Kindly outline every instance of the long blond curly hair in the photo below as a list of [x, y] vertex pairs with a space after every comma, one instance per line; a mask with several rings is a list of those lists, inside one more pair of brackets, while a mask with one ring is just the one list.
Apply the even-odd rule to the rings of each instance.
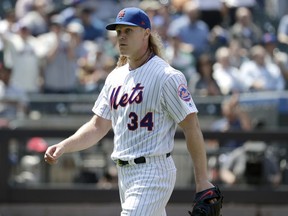
[[[149, 36], [148, 47], [153, 53], [163, 59], [166, 59], [164, 58], [163, 49], [163, 45], [162, 40], [158, 33], [154, 32], [151, 32]], [[128, 57], [126, 56], [120, 55], [117, 62], [117, 67], [120, 67], [128, 63]]]

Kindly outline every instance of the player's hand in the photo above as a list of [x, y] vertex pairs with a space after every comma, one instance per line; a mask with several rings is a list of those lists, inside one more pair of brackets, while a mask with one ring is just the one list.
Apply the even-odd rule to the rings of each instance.
[[51, 165], [56, 164], [60, 156], [64, 153], [64, 149], [62, 145], [57, 144], [49, 147], [48, 148], [45, 153], [44, 158], [45, 162], [46, 162]]
[[221, 210], [223, 202], [223, 196], [219, 188], [217, 187], [213, 187], [200, 192], [196, 193], [195, 198], [193, 202], [192, 211], [188, 211], [189, 215], [192, 216], [221, 216]]

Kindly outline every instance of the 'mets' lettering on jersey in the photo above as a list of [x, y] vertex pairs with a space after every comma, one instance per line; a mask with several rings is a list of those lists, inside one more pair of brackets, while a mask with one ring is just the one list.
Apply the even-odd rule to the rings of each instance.
[[110, 98], [110, 103], [111, 109], [115, 109], [115, 111], [118, 107], [119, 106], [124, 107], [128, 104], [136, 103], [138, 104], [142, 102], [143, 98], [143, 92], [144, 86], [141, 86], [141, 83], [137, 83], [135, 87], [133, 87], [131, 93], [125, 93], [121, 96], [119, 95], [120, 89], [121, 91], [122, 86], [120, 86], [113, 88]]

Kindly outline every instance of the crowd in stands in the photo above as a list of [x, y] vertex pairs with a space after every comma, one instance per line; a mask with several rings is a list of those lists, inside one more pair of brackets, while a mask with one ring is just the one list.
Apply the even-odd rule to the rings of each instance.
[[[170, 64], [184, 73], [187, 79], [189, 89], [194, 96], [212, 96], [217, 95], [224, 96], [236, 93], [263, 91], [282, 91], [288, 89], [288, 13], [280, 9], [288, 5], [286, 1], [276, 0], [273, 4], [269, 1], [249, 0], [173, 0], [169, 1], [141, 0], [122, 1], [112, 0], [71, 0], [67, 1], [45, 0], [5, 0], [2, 4], [3, 11], [0, 22], [0, 49], [2, 64], [11, 71], [9, 84], [26, 94], [41, 93], [45, 94], [94, 93], [100, 93], [106, 77], [114, 68], [118, 59], [117, 36], [115, 32], [106, 31], [105, 24], [113, 20], [120, 9], [129, 6], [137, 6], [146, 11], [152, 22], [152, 30], [157, 32], [163, 40], [165, 57]], [[1, 95], [6, 96], [2, 87]]]
[[181, 70], [187, 78], [191, 92], [197, 95], [228, 95], [232, 93], [269, 90], [276, 91], [287, 89], [288, 75], [288, 61], [287, 54], [277, 46], [282, 43], [282, 49], [288, 42], [287, 14], [279, 19], [279, 26], [261, 22], [266, 15], [264, 2], [253, 0], [240, 1], [222, 0], [209, 1], [189, 0], [159, 1], [146, 0], [140, 1], [121, 1], [111, 0], [107, 1], [79, 0], [64, 1], [60, 3], [52, 0], [17, 0], [14, 5], [4, 11], [0, 24], [2, 62], [6, 67], [11, 69], [11, 84], [27, 93], [99, 93], [106, 77], [115, 66], [118, 56], [116, 34], [105, 31], [105, 24], [114, 18], [119, 8], [130, 6], [138, 6], [145, 10], [152, 20], [152, 29], [160, 34], [164, 44], [164, 50], [167, 60], [177, 69]]

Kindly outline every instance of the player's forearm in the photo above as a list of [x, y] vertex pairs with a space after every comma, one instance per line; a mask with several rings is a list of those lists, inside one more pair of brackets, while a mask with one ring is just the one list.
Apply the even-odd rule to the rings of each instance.
[[200, 184], [202, 182], [207, 182], [208, 178], [207, 171], [207, 162], [205, 145], [202, 133], [197, 116], [198, 115], [194, 113], [187, 116], [180, 124], [180, 125], [183, 130], [185, 137], [187, 145], [187, 147], [192, 159], [194, 168], [196, 184]]
[[49, 52], [47, 54], [46, 58], [48, 62], [53, 61], [51, 60], [55, 59], [57, 52], [59, 48], [59, 46], [58, 41], [56, 45], [55, 43], [55, 46], [51, 48]]
[[207, 169], [207, 160], [205, 146], [202, 134], [200, 130], [198, 130], [186, 136], [187, 147], [192, 159], [193, 163], [194, 170], [195, 176], [195, 180], [196, 184], [207, 181], [208, 180]]
[[94, 131], [89, 124], [90, 123], [87, 123], [81, 127], [76, 133], [59, 143], [60, 146], [61, 144], [64, 148], [64, 152], [66, 153], [80, 151], [86, 149], [90, 147], [99, 141], [98, 139], [97, 141], [97, 136], [93, 135]]
[[287, 35], [283, 33], [279, 33], [278, 36], [278, 41], [281, 43], [288, 44], [288, 36]]
[[95, 118], [92, 118], [91, 120], [82, 126], [71, 136], [59, 143], [61, 145], [64, 147], [65, 153], [72, 152], [80, 151], [88, 148], [94, 145], [100, 141], [107, 133], [110, 129], [106, 127], [100, 127], [98, 122], [98, 124], [97, 125]]

